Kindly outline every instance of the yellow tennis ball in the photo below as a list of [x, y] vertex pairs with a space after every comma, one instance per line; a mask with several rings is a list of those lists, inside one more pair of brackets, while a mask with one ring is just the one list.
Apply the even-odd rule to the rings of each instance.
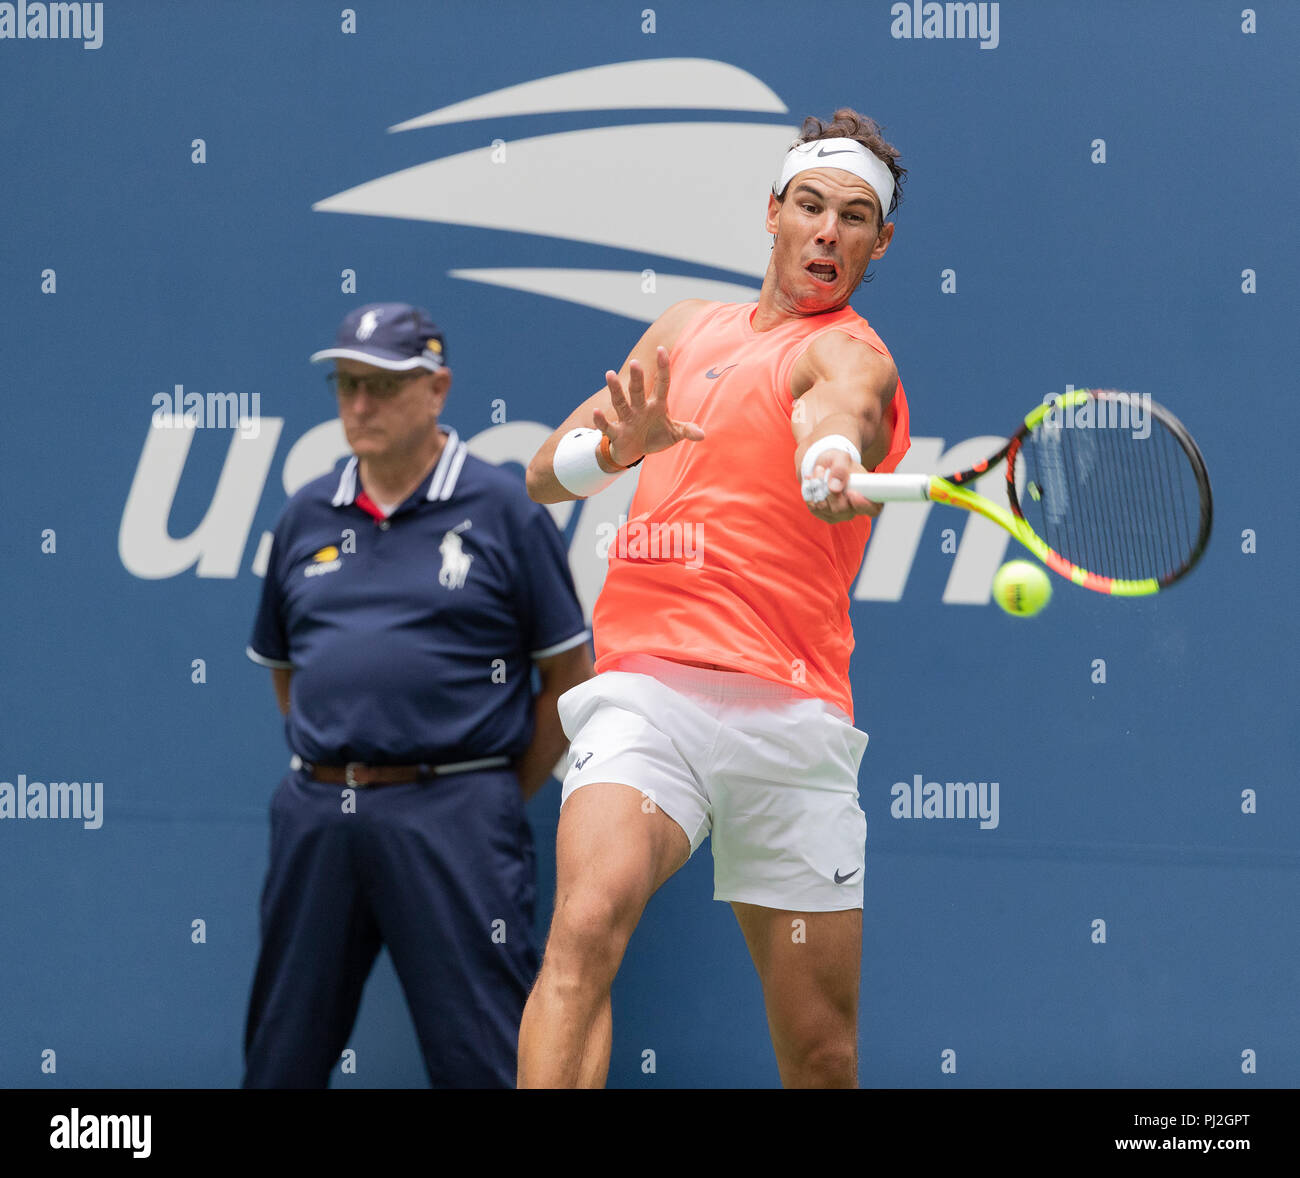
[[1049, 603], [1052, 593], [1050, 579], [1042, 567], [1027, 560], [1014, 560], [1001, 565], [993, 580], [993, 596], [998, 605], [1008, 614], [1025, 617], [1036, 615]]

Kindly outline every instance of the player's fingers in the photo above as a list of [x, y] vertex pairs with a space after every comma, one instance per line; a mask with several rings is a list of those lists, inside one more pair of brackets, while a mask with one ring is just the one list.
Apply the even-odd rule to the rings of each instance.
[[608, 435], [611, 430], [611, 424], [601, 408], [593, 408], [593, 420], [595, 428]]
[[639, 361], [633, 360], [630, 364], [630, 368], [627, 392], [629, 401], [633, 409], [643, 409], [646, 403], [644, 373]]
[[873, 518], [877, 517], [883, 509], [883, 504], [866, 498], [854, 492], [849, 492], [846, 498], [855, 515], [863, 515]]
[[705, 433], [694, 421], [687, 422], [669, 421], [676, 440], [684, 440], [699, 441], [704, 439]]
[[816, 517], [828, 523], [840, 523], [856, 518], [857, 514], [851, 507], [838, 510], [834, 509], [829, 500], [813, 512]]
[[846, 494], [832, 492], [826, 501], [827, 512], [836, 522], [853, 517], [854, 510]]
[[801, 479], [801, 491], [805, 504], [812, 513], [820, 518], [824, 518], [829, 512], [829, 493], [824, 479], [815, 470], [812, 475], [807, 478]]
[[873, 517], [879, 514], [882, 506], [848, 489], [848, 478], [854, 467], [847, 454], [828, 452], [824, 460], [817, 461], [813, 473], [820, 481], [826, 497], [816, 501], [807, 501], [809, 509], [817, 518], [833, 523], [846, 521], [862, 515]]
[[829, 523], [836, 523], [848, 517], [843, 514], [834, 510], [830, 499], [817, 503], [808, 505], [810, 512], [819, 520]]
[[819, 458], [815, 467], [815, 472], [825, 479], [832, 497], [841, 497], [842, 506], [846, 504], [842, 497], [848, 485], [848, 477], [852, 468], [852, 460], [846, 452], [841, 450], [827, 450]]
[[666, 398], [670, 383], [670, 366], [668, 349], [660, 345], [656, 351], [656, 372], [653, 393], [654, 400], [662, 400]]
[[619, 420], [624, 420], [630, 413], [630, 408], [618, 374], [611, 370], [606, 373], [607, 387], [610, 393], [613, 408]]

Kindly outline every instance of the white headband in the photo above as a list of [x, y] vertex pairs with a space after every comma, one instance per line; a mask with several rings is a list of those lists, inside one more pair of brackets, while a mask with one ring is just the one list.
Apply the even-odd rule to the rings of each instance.
[[888, 167], [873, 153], [857, 141], [849, 138], [829, 138], [798, 144], [786, 154], [779, 181], [772, 191], [778, 196], [783, 194], [793, 177], [800, 172], [815, 168], [834, 168], [850, 172], [868, 183], [875, 192], [880, 202], [882, 225], [888, 214], [894, 190], [893, 175]]

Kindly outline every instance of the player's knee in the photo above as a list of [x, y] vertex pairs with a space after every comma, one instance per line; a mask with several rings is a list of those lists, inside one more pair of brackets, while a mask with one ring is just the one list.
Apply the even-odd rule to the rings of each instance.
[[547, 966], [557, 975], [556, 980], [612, 975], [631, 935], [641, 906], [620, 893], [591, 889], [561, 897], [557, 903], [546, 951]]
[[839, 1087], [856, 1084], [857, 1056], [856, 1043], [845, 1035], [835, 1035], [806, 1040], [794, 1046], [791, 1058], [787, 1058], [787, 1070], [799, 1087]]

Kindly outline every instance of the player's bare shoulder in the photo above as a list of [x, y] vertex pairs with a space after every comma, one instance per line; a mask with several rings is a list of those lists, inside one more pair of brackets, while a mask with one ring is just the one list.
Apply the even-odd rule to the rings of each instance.
[[661, 314], [655, 322], [655, 346], [664, 346], [671, 350], [684, 330], [703, 308], [709, 305], [709, 300], [694, 298], [679, 301], [672, 305]]
[[816, 337], [796, 362], [791, 374], [791, 395], [797, 399], [815, 385], [823, 383], [867, 386], [879, 397], [882, 407], [892, 402], [898, 382], [898, 372], [891, 358], [862, 341], [840, 330], [830, 330]]
[[620, 376], [626, 380], [630, 374], [630, 365], [635, 360], [645, 371], [653, 373], [656, 366], [656, 352], [660, 346], [671, 352], [686, 328], [710, 301], [701, 299], [686, 299], [671, 305], [652, 322], [632, 349], [620, 371]]

